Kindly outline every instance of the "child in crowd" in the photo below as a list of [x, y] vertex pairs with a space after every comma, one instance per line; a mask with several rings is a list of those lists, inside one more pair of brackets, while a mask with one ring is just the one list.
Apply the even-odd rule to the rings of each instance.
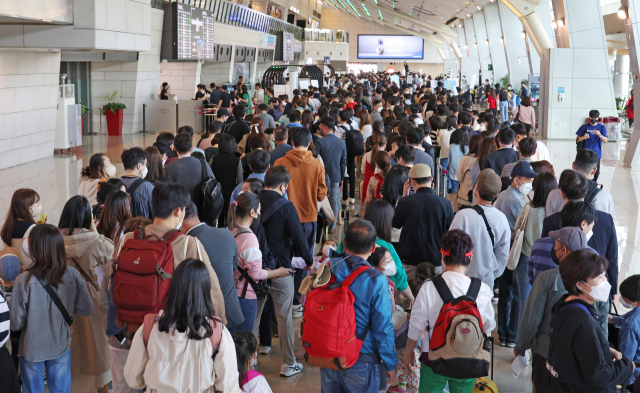
[[257, 340], [251, 332], [238, 332], [233, 337], [237, 359], [237, 366], [239, 374], [239, 385], [242, 392], [247, 393], [271, 393], [272, 391], [264, 375], [250, 368], [250, 366], [257, 357]]
[[[399, 361], [397, 371], [397, 385], [390, 387], [389, 391], [394, 392], [418, 393], [419, 389], [420, 375], [420, 360], [421, 348], [419, 344], [414, 350], [415, 356], [414, 363], [407, 368], [403, 363], [408, 335], [408, 331], [410, 315], [403, 310], [395, 312], [392, 318], [396, 335], [396, 349]], [[414, 297], [417, 297], [420, 288], [425, 281], [432, 278], [435, 274], [435, 268], [431, 263], [423, 262], [416, 266], [415, 273], [415, 277], [408, 282]], [[402, 312], [407, 314], [406, 321], [398, 326], [397, 318], [397, 314]]]
[[[620, 328], [618, 339], [619, 341], [619, 350], [623, 357], [627, 358], [635, 362], [640, 362], [640, 275], [633, 275], [624, 280], [620, 285], [620, 304], [624, 307], [631, 310], [622, 316], [615, 316], [609, 315], [609, 319], [615, 326]], [[636, 369], [628, 382], [627, 391], [634, 393], [640, 393], [640, 369]]]

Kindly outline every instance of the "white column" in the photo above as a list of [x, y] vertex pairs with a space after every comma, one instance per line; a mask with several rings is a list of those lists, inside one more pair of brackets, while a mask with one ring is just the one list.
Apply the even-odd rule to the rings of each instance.
[[616, 58], [614, 62], [614, 73], [613, 77], [614, 89], [614, 93], [615, 97], [623, 98], [628, 97], [629, 93], [630, 65], [630, 55], [616, 55]]
[[474, 23], [474, 30], [477, 41], [480, 65], [482, 70], [483, 79], [489, 79], [494, 85], [499, 77], [496, 76], [495, 71], [489, 71], [489, 64], [493, 64], [490, 47], [487, 44], [488, 38], [485, 23], [483, 11], [477, 11], [472, 14], [472, 18]]
[[[629, 48], [630, 70], [633, 75], [634, 85], [634, 92], [639, 91], [640, 83], [637, 78], [640, 73], [640, 68], [638, 54], [640, 51], [640, 31], [639, 27], [640, 21], [640, 0], [621, 0], [622, 6], [627, 7], [627, 17], [625, 20], [625, 26], [628, 48]], [[632, 168], [636, 168], [640, 167], [640, 152], [637, 147], [640, 141], [640, 126], [637, 121], [634, 124], [634, 129], [629, 144], [627, 145], [626, 152], [624, 159], [624, 164]]]
[[476, 44], [476, 39], [474, 29], [474, 24], [472, 18], [468, 18], [464, 20], [463, 28], [457, 30], [461, 30], [459, 35], [464, 38], [463, 48], [463, 56], [466, 51], [466, 57], [463, 57], [461, 61], [461, 71], [462, 75], [467, 77], [467, 79], [471, 85], [479, 85], [484, 81], [479, 78], [483, 77], [480, 73], [480, 64], [478, 50], [474, 44]]
[[[498, 4], [494, 4], [488, 3], [483, 8], [484, 16], [492, 61], [496, 82], [496, 83], [509, 74], [509, 67], [505, 51], [504, 39], [501, 43], [503, 35], [498, 8]], [[506, 85], [502, 86], [506, 88]]]

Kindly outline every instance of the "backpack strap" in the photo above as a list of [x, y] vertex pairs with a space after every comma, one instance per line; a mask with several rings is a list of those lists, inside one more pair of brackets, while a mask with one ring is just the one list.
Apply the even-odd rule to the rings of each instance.
[[158, 240], [171, 243], [179, 236], [183, 234], [178, 230], [176, 229], [171, 229], [173, 230], [168, 231], [163, 238], [162, 238]]
[[278, 210], [289, 202], [286, 198], [282, 197], [277, 199], [276, 200], [273, 204], [272, 204], [262, 213], [260, 218], [262, 223], [266, 222], [272, 215], [278, 211]]
[[475, 277], [471, 277], [471, 282], [468, 290], [466, 294], [469, 297], [476, 301], [478, 295], [481, 288], [482, 281], [479, 279]]
[[202, 178], [201, 181], [203, 181], [209, 178], [209, 176], [206, 169], [207, 164], [205, 161], [201, 161], [199, 160], [201, 164], [201, 174]]
[[146, 182], [144, 179], [140, 178], [136, 180], [132, 183], [132, 184], [127, 190], [127, 191], [129, 195], [133, 195], [138, 188], [145, 182]]
[[144, 316], [143, 325], [143, 342], [145, 345], [146, 348], [148, 345], [149, 340], [151, 332], [155, 323], [158, 318], [158, 314], [148, 314]]
[[445, 304], [454, 300], [454, 298], [448, 286], [442, 276], [443, 275], [438, 275], [434, 277], [433, 276], [432, 281], [438, 293], [442, 300]]
[[596, 187], [587, 194], [584, 200], [586, 202], [592, 205], [594, 200], [597, 195], [601, 190], [597, 185]]
[[366, 265], [360, 267], [351, 273], [346, 279], [342, 281], [342, 285], [349, 287], [357, 277], [361, 274], [366, 270], [367, 270], [373, 267], [367, 266]]
[[216, 317], [213, 317], [208, 320], [213, 330], [210, 340], [212, 346], [213, 352], [213, 358], [217, 355], [221, 341], [222, 335], [222, 328], [223, 324], [222, 320]]
[[238, 227], [240, 228], [238, 232], [234, 236], [234, 238], [236, 238], [240, 235], [244, 233], [253, 233], [250, 229], [243, 227]]
[[478, 205], [474, 205], [472, 208], [483, 218], [485, 225], [491, 240], [492, 246], [496, 247], [495, 246], [495, 241], [493, 232], [487, 219], [483, 208]]

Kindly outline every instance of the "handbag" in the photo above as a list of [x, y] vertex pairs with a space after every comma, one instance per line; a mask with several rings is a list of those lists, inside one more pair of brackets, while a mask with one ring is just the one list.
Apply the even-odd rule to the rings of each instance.
[[524, 237], [524, 229], [527, 223], [530, 209], [530, 204], [526, 204], [524, 208], [525, 210], [524, 214], [524, 218], [521, 225], [517, 230], [515, 234], [515, 238], [510, 251], [507, 264], [507, 268], [511, 270], [515, 270], [518, 265], [521, 253]]

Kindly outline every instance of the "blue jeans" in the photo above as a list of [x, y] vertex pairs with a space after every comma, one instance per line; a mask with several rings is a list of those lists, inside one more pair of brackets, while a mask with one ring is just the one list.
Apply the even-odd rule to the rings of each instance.
[[498, 329], [499, 341], [505, 341], [509, 343], [515, 343], [517, 339], [518, 321], [518, 291], [517, 284], [513, 279], [513, 272], [505, 268], [503, 275], [498, 279], [499, 285], [498, 320]]
[[513, 279], [516, 284], [518, 293], [519, 310], [518, 315], [518, 321], [522, 320], [524, 309], [532, 287], [528, 280], [527, 268], [529, 257], [521, 253], [518, 265], [514, 271], [513, 269]]
[[460, 185], [459, 181], [455, 180], [452, 180], [450, 177], [449, 179], [449, 192], [454, 194], [458, 192], [459, 186]]
[[235, 332], [252, 332], [255, 319], [256, 319], [257, 307], [257, 299], [249, 299], [239, 298], [240, 305], [244, 318], [244, 322], [236, 327]]
[[66, 393], [70, 392], [71, 382], [70, 361], [71, 357], [69, 348], [56, 358], [38, 362], [25, 361], [24, 357], [19, 357], [19, 364], [21, 375], [23, 382], [23, 389], [25, 393], [40, 393], [44, 392], [44, 381], [43, 377], [44, 371], [46, 368], [47, 382], [48, 389], [50, 393]]
[[321, 393], [376, 393], [382, 390], [386, 387], [386, 372], [383, 364], [363, 363], [358, 362], [350, 368], [346, 370], [333, 370], [325, 368], [320, 368], [321, 380]]
[[[335, 219], [332, 225], [329, 229], [331, 230], [335, 229], [338, 216], [341, 205], [340, 192], [340, 183], [331, 183], [329, 187], [329, 191], [328, 198], [335, 217]], [[313, 256], [313, 249], [312, 254]]]
[[500, 104], [500, 111], [502, 123], [508, 120], [509, 118], [509, 114], [508, 110], [509, 108], [508, 101], [501, 101]]

